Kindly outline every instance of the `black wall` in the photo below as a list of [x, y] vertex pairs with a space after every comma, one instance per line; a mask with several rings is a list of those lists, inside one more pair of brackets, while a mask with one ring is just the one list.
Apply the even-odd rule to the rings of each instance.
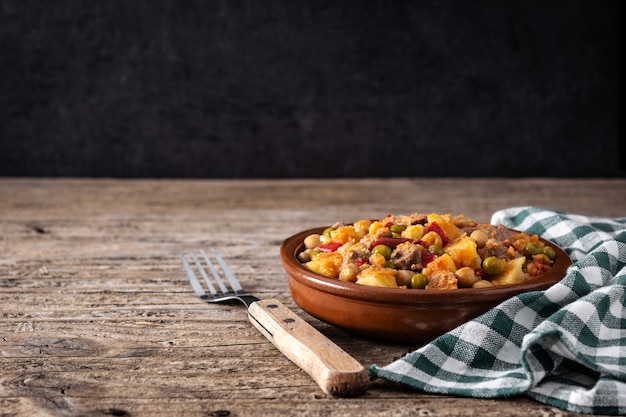
[[0, 0], [0, 176], [222, 177], [495, 176], [625, 176], [620, 153], [620, 0], [506, 1], [443, 1], [145, 0], [57, 1]]

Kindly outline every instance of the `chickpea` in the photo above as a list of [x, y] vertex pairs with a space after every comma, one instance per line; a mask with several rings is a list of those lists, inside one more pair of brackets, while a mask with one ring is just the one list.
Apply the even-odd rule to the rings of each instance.
[[349, 263], [342, 267], [339, 274], [340, 280], [350, 282], [354, 282], [357, 280], [357, 276], [360, 271], [359, 266], [354, 263]]
[[415, 274], [415, 272], [410, 270], [397, 270], [396, 273], [396, 280], [398, 285], [401, 286], [406, 286], [407, 288], [411, 288], [411, 280], [412, 278]]
[[312, 250], [310, 249], [306, 249], [306, 250], [299, 253], [298, 252], [297, 258], [300, 262], [305, 263], [311, 261], [311, 254]]
[[471, 237], [476, 243], [478, 248], [480, 248], [484, 247], [488, 239], [488, 236], [486, 232], [482, 230], [476, 229], [478, 230], [474, 230], [470, 235], [470, 239]]
[[472, 268], [468, 267], [463, 267], [454, 272], [457, 278], [459, 287], [471, 287], [479, 281], [481, 280], [481, 277], [477, 276]]
[[490, 282], [491, 281], [481, 279], [472, 285], [472, 288], [487, 288], [495, 286]]
[[318, 234], [312, 234], [307, 236], [304, 240], [304, 244], [307, 249], [312, 249], [317, 247], [321, 244], [320, 235]]

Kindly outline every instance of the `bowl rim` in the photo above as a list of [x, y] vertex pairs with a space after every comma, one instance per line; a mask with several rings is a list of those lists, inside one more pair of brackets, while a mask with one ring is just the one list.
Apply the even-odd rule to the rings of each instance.
[[[368, 286], [326, 277], [311, 271], [298, 261], [296, 255], [303, 249], [305, 236], [315, 233], [321, 234], [328, 226], [307, 229], [296, 233], [285, 239], [280, 245], [280, 256], [283, 266], [291, 278], [320, 291], [332, 293], [338, 296], [368, 303], [406, 305], [412, 305], [428, 303], [437, 304], [445, 303], [456, 304], [466, 304], [470, 302], [492, 302], [496, 300], [503, 300], [521, 293], [544, 290], [561, 280], [572, 262], [568, 255], [558, 246], [551, 241], [541, 238], [542, 242], [552, 247], [556, 253], [556, 260], [551, 270], [539, 276], [523, 283], [483, 288], [464, 288], [448, 290], [417, 290], [401, 288], [389, 288]], [[507, 229], [516, 232], [520, 232], [514, 229]]]

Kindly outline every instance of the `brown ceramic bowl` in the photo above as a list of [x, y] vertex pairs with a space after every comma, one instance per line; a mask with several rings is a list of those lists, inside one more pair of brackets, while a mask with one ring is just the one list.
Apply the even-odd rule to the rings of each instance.
[[302, 309], [320, 320], [365, 337], [387, 342], [397, 342], [411, 344], [423, 344], [496, 306], [504, 300], [521, 293], [546, 289], [562, 279], [571, 261], [564, 251], [552, 243], [542, 239], [544, 243], [553, 247], [556, 253], [556, 261], [551, 270], [525, 283], [481, 289], [467, 288], [452, 290], [419, 290], [383, 288], [362, 285], [325, 277], [309, 270], [297, 260], [296, 255], [303, 250], [303, 239], [311, 233], [321, 234], [326, 227], [321, 227], [300, 232], [284, 240], [280, 249], [281, 261], [289, 277], [289, 284], [292, 298]]

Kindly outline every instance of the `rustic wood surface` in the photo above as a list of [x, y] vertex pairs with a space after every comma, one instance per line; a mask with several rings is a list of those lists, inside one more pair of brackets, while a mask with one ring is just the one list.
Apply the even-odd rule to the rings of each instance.
[[260, 297], [277, 298], [365, 365], [389, 363], [415, 347], [374, 342], [353, 336], [308, 316], [292, 302], [278, 254], [280, 241], [301, 229], [389, 213], [432, 212], [462, 213], [479, 221], [488, 221], [495, 210], [517, 205], [533, 205], [590, 215], [622, 217], [626, 214], [626, 180], [500, 179], [288, 180], [121, 180], [0, 178], [0, 415], [171, 416], [333, 415], [454, 416], [574, 416], [523, 397], [493, 400], [426, 395], [389, 382], [375, 381], [365, 396], [342, 400], [325, 395], [310, 377], [282, 355], [250, 324], [243, 305], [208, 305], [195, 298], [180, 264], [179, 255], [184, 249], [218, 247], [246, 288]]

